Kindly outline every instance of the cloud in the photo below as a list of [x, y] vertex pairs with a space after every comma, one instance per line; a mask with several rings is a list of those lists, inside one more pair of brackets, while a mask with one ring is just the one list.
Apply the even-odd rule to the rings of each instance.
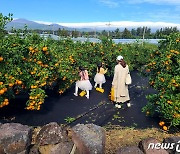
[[39, 23], [39, 24], [43, 24], [47, 25], [54, 24], [51, 22], [39, 21], [33, 21]]
[[124, 27], [129, 28], [142, 27], [144, 26], [152, 28], [156, 28], [171, 27], [178, 27], [176, 28], [180, 29], [180, 24], [164, 22], [150, 22], [152, 21], [146, 22], [141, 22], [125, 21], [112, 21], [114, 22], [110, 22], [110, 26], [108, 22], [98, 22], [82, 23], [57, 23], [60, 25], [68, 27], [79, 28], [89, 28], [100, 29], [105, 28], [103, 29], [114, 28], [126, 28]]
[[173, 22], [171, 21], [175, 22], [176, 20], [176, 23], [179, 23], [180, 19], [180, 17], [178, 13], [174, 13], [172, 14], [171, 10], [167, 9], [163, 9], [165, 10], [160, 10], [156, 13], [150, 12], [146, 14], [148, 18], [149, 17], [151, 19], [153, 19], [155, 21], [166, 21], [168, 19], [169, 22]]
[[119, 6], [119, 3], [112, 0], [99, 0], [99, 2], [111, 8], [115, 8]]
[[180, 5], [180, 0], [128, 0], [128, 3], [134, 4], [145, 3], [157, 4], [164, 5]]
[[176, 12], [180, 12], [180, 5], [178, 6], [176, 6], [175, 9]]
[[[180, 31], [180, 25], [179, 23], [167, 22], [158, 22], [146, 21], [142, 22], [130, 21], [121, 21], [103, 22], [93, 22], [75, 23], [56, 23], [52, 22], [38, 21], [33, 21], [42, 24], [50, 25], [51, 24], [58, 24], [66, 27], [75, 28], [84, 28], [101, 29], [124, 28], [131, 28], [144, 27], [155, 28], [172, 27], [177, 27]], [[160, 14], [158, 15], [156, 15], [158, 20], [162, 15], [161, 14]], [[164, 13], [162, 11], [162, 14], [164, 14], [165, 17], [169, 17]], [[155, 14], [151, 13], [153, 14], [149, 14], [149, 16], [153, 16]]]

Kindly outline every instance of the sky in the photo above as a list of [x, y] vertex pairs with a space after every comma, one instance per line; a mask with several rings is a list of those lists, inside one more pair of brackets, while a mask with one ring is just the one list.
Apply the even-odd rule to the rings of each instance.
[[180, 0], [26, 0], [28, 1], [20, 0], [0, 0], [0, 12], [4, 15], [8, 15], [8, 13], [13, 13], [13, 18], [24, 18], [29, 20], [36, 21], [47, 24], [54, 23], [58, 23], [62, 25], [68, 26], [77, 25], [81, 26], [85, 24], [97, 24], [101, 25], [102, 23], [107, 25], [110, 21], [111, 25], [120, 23], [133, 24], [139, 23], [140, 24], [146, 23], [153, 24], [158, 24], [158, 23], [166, 25], [171, 24], [177, 25], [180, 29]]

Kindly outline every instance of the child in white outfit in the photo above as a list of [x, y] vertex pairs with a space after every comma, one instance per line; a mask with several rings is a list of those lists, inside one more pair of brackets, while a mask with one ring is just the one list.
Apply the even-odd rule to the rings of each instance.
[[95, 83], [95, 87], [94, 85], [95, 89], [99, 83], [99, 88], [102, 88], [102, 84], [106, 82], [105, 76], [103, 75], [107, 72], [107, 68], [106, 71], [103, 67], [103, 65], [101, 62], [98, 66], [97, 64], [97, 72], [94, 78]]
[[74, 95], [77, 96], [78, 96], [78, 88], [82, 89], [80, 90], [85, 90], [86, 92], [86, 96], [88, 100], [89, 98], [89, 90], [92, 90], [92, 86], [89, 80], [88, 71], [83, 68], [84, 67], [79, 67], [80, 72], [79, 73], [80, 78], [81, 76], [80, 80], [79, 80], [76, 82], [75, 91]]

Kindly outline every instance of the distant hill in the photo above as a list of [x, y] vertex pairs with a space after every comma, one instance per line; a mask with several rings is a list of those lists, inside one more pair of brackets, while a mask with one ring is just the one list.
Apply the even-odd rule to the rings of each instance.
[[24, 19], [16, 19], [12, 21], [6, 25], [6, 29], [9, 30], [11, 30], [13, 26], [14, 29], [23, 29], [26, 24], [28, 28], [29, 29], [33, 29], [34, 31], [34, 29], [49, 30], [58, 30], [59, 28], [64, 29], [62, 28], [66, 29], [70, 29], [70, 28], [56, 24], [46, 25], [47, 24], [42, 24], [32, 21], [31, 21]]
[[165, 27], [178, 27], [176, 28], [180, 29], [180, 24], [165, 23], [155, 22], [156, 23], [150, 22], [130, 22], [126, 21], [116, 22], [111, 22], [110, 26], [106, 26], [108, 25], [104, 22], [100, 23], [100, 26], [97, 22], [97, 25], [91, 25], [85, 24], [84, 26], [78, 27], [78, 25], [79, 23], [74, 24], [74, 26], [71, 25], [70, 27], [64, 26], [57, 24], [51, 24], [49, 25], [37, 22], [32, 21], [25, 19], [15, 19], [6, 25], [6, 29], [11, 31], [12, 27], [16, 29], [23, 29], [26, 24], [28, 28], [34, 30], [34, 29], [47, 30], [51, 30], [55, 31], [59, 29], [64, 29], [72, 31], [73, 30], [82, 31], [86, 32], [95, 31], [99, 32], [103, 30], [109, 31], [113, 31], [118, 28], [122, 31], [126, 28], [129, 30], [130, 30], [133, 28], [141, 27], [145, 26], [149, 28], [151, 28], [151, 32], [155, 32], [158, 29]]
[[93, 31], [95, 30], [91, 28], [85, 28], [87, 27], [81, 28], [76, 28], [68, 27], [57, 24], [50, 24], [50, 25], [39, 23], [25, 19], [19, 18], [21, 19], [16, 19], [10, 22], [6, 25], [6, 30], [11, 30], [13, 26], [14, 29], [24, 29], [25, 25], [27, 25], [28, 29], [32, 29], [33, 30], [37, 29], [44, 30], [54, 30], [54, 31], [59, 29], [59, 28], [61, 29], [72, 30], [70, 31], [75, 30], [82, 31], [86, 32]]

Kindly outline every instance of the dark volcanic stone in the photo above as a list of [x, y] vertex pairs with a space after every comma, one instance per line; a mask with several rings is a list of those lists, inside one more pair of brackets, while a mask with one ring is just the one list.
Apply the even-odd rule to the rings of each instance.
[[42, 145], [55, 144], [59, 143], [63, 140], [64, 140], [65, 137], [63, 135], [63, 131], [61, 127], [55, 122], [51, 122], [53, 123], [50, 123], [42, 127], [38, 134], [36, 138], [36, 144], [38, 145]]
[[[161, 144], [162, 143], [154, 138], [148, 138], [146, 139], [145, 139], [139, 142], [139, 148], [146, 154], [167, 154], [169, 153], [165, 150], [160, 148]], [[154, 148], [156, 144], [157, 145], [158, 145], [159, 148], [158, 149]]]
[[143, 153], [138, 147], [134, 146], [129, 146], [121, 148], [117, 151], [117, 154], [143, 154]]
[[170, 147], [166, 150], [171, 154], [176, 154], [180, 153], [180, 137], [176, 136], [172, 137], [169, 137], [164, 139], [163, 142], [164, 143], [168, 144], [169, 145], [166, 145]]
[[0, 153], [16, 154], [21, 153], [26, 153], [26, 151], [28, 147], [31, 143], [32, 135], [32, 128], [28, 127], [30, 126], [23, 125], [16, 123], [8, 123], [0, 126]]
[[92, 124], [85, 124], [87, 125], [82, 124], [78, 124], [72, 128], [72, 139], [76, 146], [79, 152], [79, 153], [86, 154], [103, 154], [105, 150], [105, 131], [102, 127]]

